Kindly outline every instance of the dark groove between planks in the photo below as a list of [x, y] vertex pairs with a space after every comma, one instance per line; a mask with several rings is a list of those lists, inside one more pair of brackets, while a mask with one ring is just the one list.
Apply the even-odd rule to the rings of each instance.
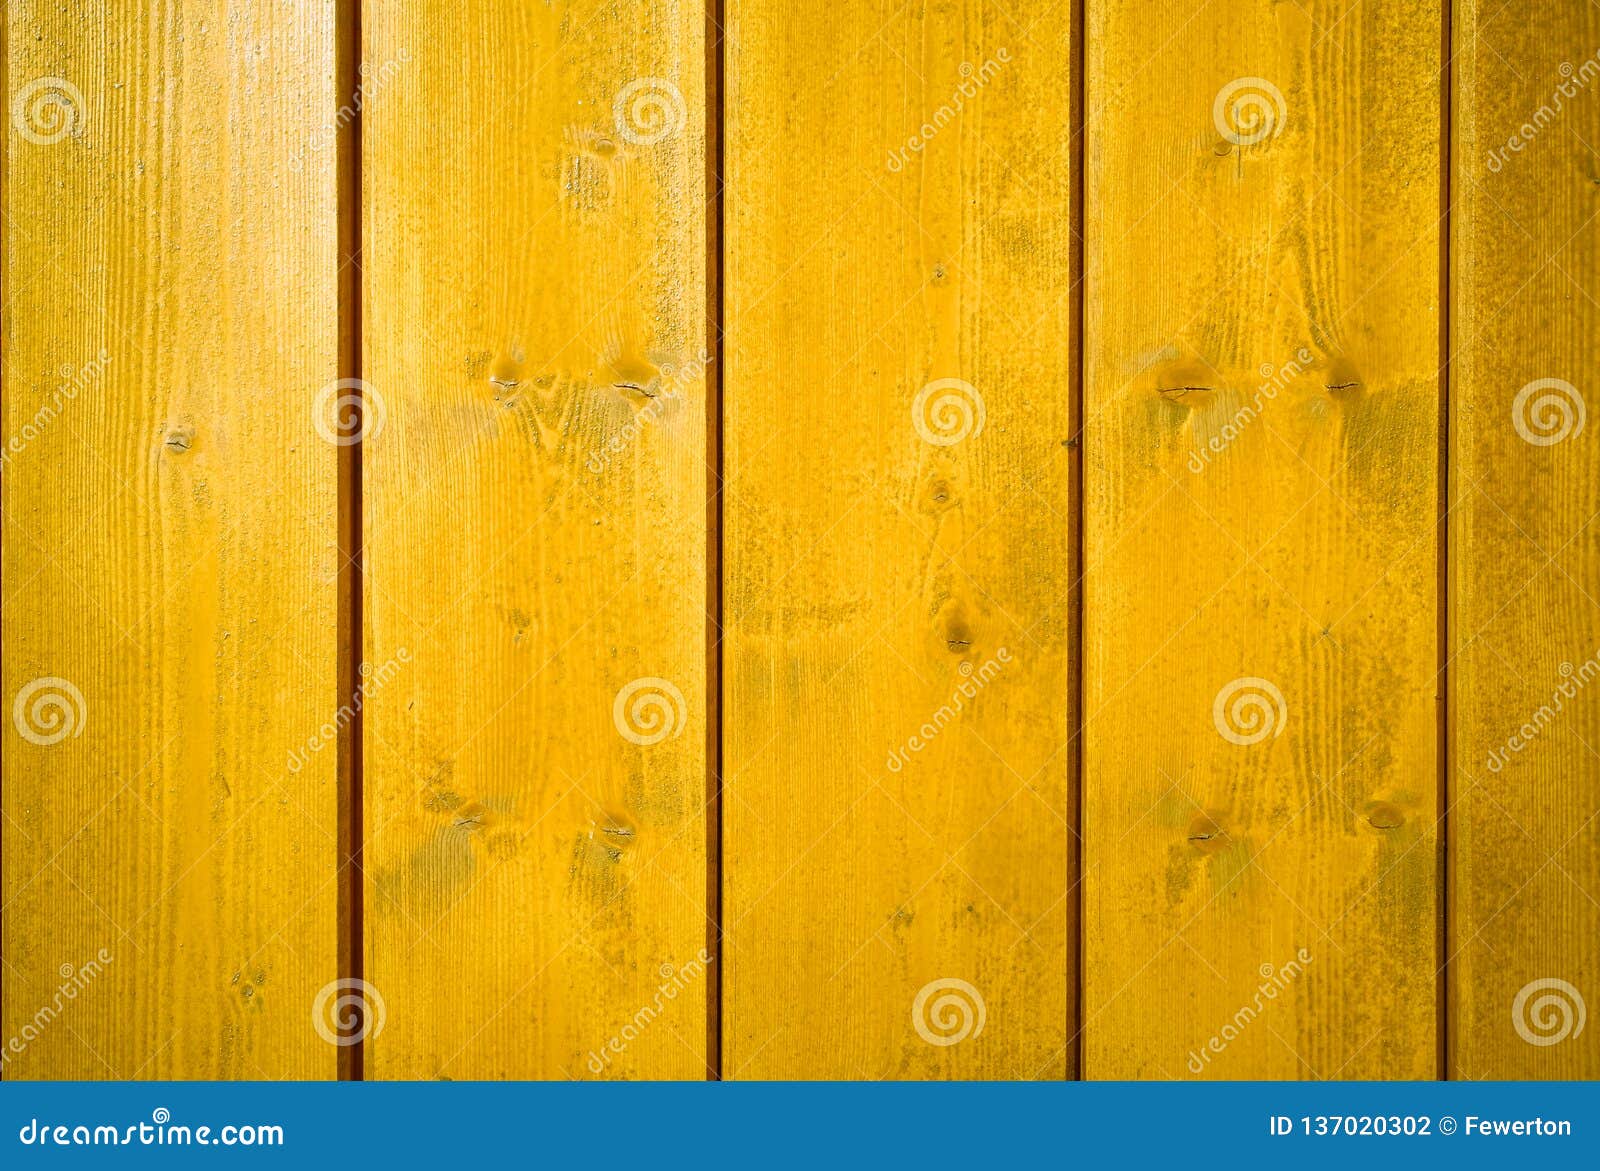
[[707, 523], [706, 573], [707, 577], [707, 721], [707, 953], [711, 958], [712, 977], [707, 980], [706, 1080], [723, 1080], [721, 1044], [724, 973], [722, 941], [722, 765], [723, 517], [723, 370], [724, 348], [723, 284], [724, 80], [724, 0], [707, 0], [705, 41], [706, 65], [706, 215], [707, 371], [706, 395]]
[[[336, 588], [338, 599], [337, 710], [347, 707], [354, 714], [340, 730], [338, 802], [338, 979], [358, 982], [364, 978], [363, 787], [363, 717], [358, 695], [363, 647], [362, 486], [361, 446], [360, 441], [338, 448], [338, 519], [340, 566]], [[362, 368], [361, 193], [361, 135], [359, 106], [352, 100], [361, 85], [361, 0], [338, 0], [335, 18], [335, 101], [349, 104], [356, 112], [338, 131], [337, 149], [338, 363], [340, 378], [360, 379]], [[359, 1040], [338, 1049], [338, 1080], [360, 1081], [364, 1076], [364, 1043]], [[365, 419], [358, 410], [353, 426], [358, 435]]]
[[1450, 380], [1452, 322], [1453, 76], [1453, 0], [1442, 0], [1442, 68], [1440, 82], [1440, 197], [1441, 203], [1439, 289], [1440, 310], [1439, 441], [1437, 547], [1438, 564], [1437, 613], [1438, 672], [1435, 683], [1438, 698], [1437, 789], [1438, 816], [1437, 881], [1438, 886], [1436, 935], [1437, 1065], [1439, 1080], [1451, 1080], [1450, 1022], [1453, 982], [1451, 914], [1453, 886], [1449, 863], [1453, 853], [1451, 807], [1453, 763], [1452, 734], [1454, 704], [1450, 686], [1451, 587], [1449, 521], [1451, 507]]
[[1070, 112], [1072, 131], [1070, 192], [1072, 232], [1070, 257], [1073, 303], [1070, 314], [1073, 325], [1070, 392], [1075, 444], [1069, 449], [1069, 482], [1072, 498], [1069, 555], [1069, 678], [1068, 718], [1072, 747], [1068, 754], [1068, 804], [1073, 820], [1067, 842], [1071, 955], [1068, 976], [1073, 983], [1068, 999], [1072, 1016], [1068, 1021], [1067, 1080], [1083, 1080], [1084, 974], [1083, 824], [1084, 742], [1084, 551], [1085, 513], [1084, 478], [1086, 403], [1086, 173], [1086, 0], [1072, 0], [1069, 57], [1073, 75]]

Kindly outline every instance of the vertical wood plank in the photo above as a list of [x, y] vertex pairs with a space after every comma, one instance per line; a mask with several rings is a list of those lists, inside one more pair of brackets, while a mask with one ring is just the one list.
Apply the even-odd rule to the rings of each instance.
[[288, 766], [336, 706], [337, 449], [319, 436], [312, 407], [318, 391], [338, 376], [334, 154], [309, 146], [334, 105], [332, 5], [246, 6], [196, 1], [179, 4], [15, 4], [8, 9], [4, 280], [4, 1021], [6, 1078], [332, 1078], [338, 1052], [312, 1028], [312, 1005], [336, 973], [336, 758], [331, 748]]
[[1600, 556], [1595, 519], [1600, 510], [1600, 430], [1592, 417], [1600, 381], [1594, 338], [1600, 333], [1600, 230], [1594, 224], [1600, 157], [1600, 12], [1593, 5], [1461, 2], [1457, 6], [1452, 468], [1454, 767], [1452, 771], [1452, 1075], [1476, 1079], [1600, 1077], [1600, 1027], [1582, 1020], [1600, 1007], [1600, 628]]
[[1399, 0], [1297, 3], [1106, 0], [1090, 6], [1088, 49], [1085, 698], [1085, 1064], [1088, 1077], [1430, 1077], [1435, 1073], [1438, 875], [1436, 679], [1441, 7]]
[[705, 1077], [706, 937], [706, 316], [704, 7], [681, 0], [623, 4], [586, 0], [527, 5], [383, 2], [363, 6], [363, 29], [371, 93], [363, 108], [366, 395], [372, 405], [364, 455], [368, 690], [365, 729], [367, 978], [386, 1002], [386, 1026], [366, 1042], [368, 1077]]
[[820, 8], [766, 0], [728, 3], [725, 441], [725, 1077], [1059, 1078], [1068, 1071], [1076, 929], [1067, 877], [1074, 813], [1069, 804], [1073, 386], [1071, 6], [1039, 14], [984, 0], [896, 7], [853, 0]]

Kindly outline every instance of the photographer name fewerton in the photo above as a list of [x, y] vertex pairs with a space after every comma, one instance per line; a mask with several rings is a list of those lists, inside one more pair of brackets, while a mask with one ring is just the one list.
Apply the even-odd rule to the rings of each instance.
[[1489, 1118], [1468, 1114], [1459, 1125], [1455, 1116], [1342, 1114], [1338, 1115], [1306, 1115], [1297, 1119], [1283, 1115], [1269, 1116], [1268, 1131], [1274, 1137], [1307, 1136], [1383, 1137], [1388, 1136], [1452, 1136], [1459, 1132], [1465, 1137], [1570, 1137], [1573, 1133], [1570, 1119], [1546, 1120], [1542, 1116], [1514, 1119]]

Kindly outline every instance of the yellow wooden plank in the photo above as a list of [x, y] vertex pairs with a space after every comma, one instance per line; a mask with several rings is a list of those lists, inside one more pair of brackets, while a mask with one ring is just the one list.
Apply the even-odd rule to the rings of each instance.
[[1457, 5], [1452, 346], [1452, 682], [1455, 754], [1452, 775], [1452, 1075], [1471, 1078], [1594, 1078], [1600, 1075], [1600, 1028], [1584, 1019], [1600, 1005], [1600, 587], [1594, 520], [1600, 511], [1600, 430], [1592, 417], [1600, 376], [1594, 341], [1600, 333], [1600, 229], [1594, 224], [1596, 184], [1600, 184], [1600, 12], [1593, 5], [1465, 0]]
[[1437, 816], [1437, 512], [1441, 6], [1412, 0], [1308, 0], [1302, 3], [1109, 0], [1089, 6], [1085, 535], [1085, 1070], [1089, 1077], [1432, 1077], [1436, 1068]]
[[1073, 998], [1069, 701], [1073, 422], [1070, 6], [1045, 14], [980, 0], [934, 6], [732, 0], [728, 6], [725, 428], [725, 1077], [1062, 1077], [1067, 1071]]
[[366, 976], [386, 1002], [386, 1025], [366, 1043], [369, 1077], [705, 1077], [708, 986], [706, 896], [706, 315], [704, 7], [686, 0], [520, 4], [397, 1], [364, 5], [364, 374], [374, 411], [364, 449], [369, 687], [366, 699]]
[[334, 713], [336, 676], [337, 448], [319, 437], [311, 404], [338, 373], [334, 152], [310, 146], [334, 103], [332, 5], [242, 6], [198, 1], [152, 9], [137, 3], [16, 4], [9, 8], [4, 280], [4, 1031], [6, 1078], [332, 1078], [338, 1051], [313, 1029], [311, 1007], [336, 973], [336, 752], [306, 750], [309, 736]]

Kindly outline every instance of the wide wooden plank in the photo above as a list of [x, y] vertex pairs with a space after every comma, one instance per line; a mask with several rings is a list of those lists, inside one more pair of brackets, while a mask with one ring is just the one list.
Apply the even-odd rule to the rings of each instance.
[[1431, 1077], [1436, 1071], [1438, 542], [1441, 5], [1413, 0], [1249, 0], [1217, 6], [1186, 0], [1107, 0], [1089, 5], [1085, 534], [1085, 1073], [1091, 1077]]
[[1600, 430], [1591, 417], [1599, 385], [1600, 231], [1595, 222], [1600, 155], [1600, 11], [1594, 5], [1464, 1], [1457, 5], [1454, 290], [1452, 321], [1452, 669], [1454, 708], [1452, 775], [1451, 1074], [1467, 1078], [1594, 1078], [1600, 1075], [1600, 1028], [1584, 1019], [1600, 1004], [1600, 687], [1600, 527]]
[[4, 283], [4, 934], [6, 1078], [332, 1078], [339, 1051], [313, 1027], [312, 1008], [337, 974], [337, 751], [310, 742], [336, 709], [337, 448], [321, 436], [313, 404], [337, 373], [336, 190], [332, 142], [311, 146], [335, 107], [332, 5], [240, 5], [197, 0], [153, 8], [137, 3], [14, 4], [8, 9]]
[[1071, 185], [1071, 6], [1040, 14], [989, 0], [902, 6], [853, 0], [821, 7], [766, 0], [730, 0], [727, 67], [724, 916], [726, 955], [724, 1077], [1058, 1078], [1069, 1072], [1075, 930], [1068, 876], [1074, 814], [1069, 795], [1074, 314]]
[[368, 691], [365, 702], [366, 972], [388, 1014], [365, 1044], [369, 1077], [706, 1077], [707, 990], [718, 974], [706, 960], [706, 315], [704, 7], [683, 0], [522, 4], [387, 1], [363, 6], [369, 94], [363, 106], [365, 391], [369, 409], [364, 461]]

